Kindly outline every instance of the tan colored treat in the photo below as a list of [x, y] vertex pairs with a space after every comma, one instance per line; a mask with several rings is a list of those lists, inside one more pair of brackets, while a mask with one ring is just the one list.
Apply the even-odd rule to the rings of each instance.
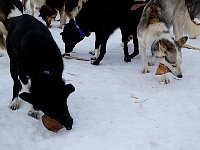
[[43, 115], [42, 118], [43, 125], [49, 130], [53, 132], [56, 132], [63, 128], [63, 125], [62, 125], [54, 119], [53, 119], [46, 115]]
[[163, 64], [160, 63], [157, 69], [156, 74], [157, 75], [161, 75], [166, 73], [171, 72], [168, 67]]

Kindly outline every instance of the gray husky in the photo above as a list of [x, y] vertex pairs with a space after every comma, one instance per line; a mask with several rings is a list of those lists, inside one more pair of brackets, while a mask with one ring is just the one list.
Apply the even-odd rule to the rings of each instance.
[[[179, 78], [182, 78], [182, 74], [180, 66], [182, 61], [182, 57], [181, 50], [182, 47], [186, 42], [188, 38], [186, 37], [182, 37], [184, 31], [185, 25], [189, 22], [188, 19], [192, 22], [190, 18], [185, 4], [185, 0], [151, 0], [144, 9], [140, 22], [138, 26], [137, 33], [139, 44], [139, 51], [141, 56], [142, 62], [142, 73], [148, 73], [149, 71], [148, 65], [154, 65], [156, 61], [163, 64], [169, 68], [173, 75]], [[151, 49], [154, 57], [149, 63], [147, 60], [146, 49]], [[170, 82], [165, 73], [160, 80], [167, 84]], [[175, 40], [169, 31], [171, 24], [173, 27], [174, 34], [175, 36]]]

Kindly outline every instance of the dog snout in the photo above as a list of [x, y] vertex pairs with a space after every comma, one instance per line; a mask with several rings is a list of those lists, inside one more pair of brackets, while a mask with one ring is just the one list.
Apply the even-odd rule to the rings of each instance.
[[184, 76], [181, 74], [180, 74], [176, 77], [181, 78]]
[[63, 124], [66, 129], [67, 130], [71, 130], [72, 129], [73, 121], [72, 117], [70, 116], [67, 121]]

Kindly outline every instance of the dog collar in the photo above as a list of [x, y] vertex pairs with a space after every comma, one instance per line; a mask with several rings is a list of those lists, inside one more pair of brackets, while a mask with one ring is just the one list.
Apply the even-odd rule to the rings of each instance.
[[54, 76], [58, 76], [58, 74], [54, 72], [52, 72], [48, 70], [44, 70], [44, 71], [39, 74], [39, 75], [43, 75], [52, 76], [53, 75]]
[[76, 28], [77, 28], [81, 38], [84, 38], [85, 36], [85, 35], [80, 28], [75, 20], [74, 19], [74, 24]]
[[57, 11], [53, 8], [49, 7], [51, 6], [46, 5], [46, 6], [49, 10], [51, 13], [55, 14]]
[[48, 75], [53, 74], [49, 72], [51, 71], [46, 70], [41, 73], [42, 74]]

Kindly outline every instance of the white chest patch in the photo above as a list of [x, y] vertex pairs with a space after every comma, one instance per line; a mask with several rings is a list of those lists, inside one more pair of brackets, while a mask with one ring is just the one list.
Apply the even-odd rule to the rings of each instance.
[[13, 17], [16, 17], [22, 15], [22, 12], [16, 7], [15, 7], [8, 16], [7, 18], [9, 19]]

